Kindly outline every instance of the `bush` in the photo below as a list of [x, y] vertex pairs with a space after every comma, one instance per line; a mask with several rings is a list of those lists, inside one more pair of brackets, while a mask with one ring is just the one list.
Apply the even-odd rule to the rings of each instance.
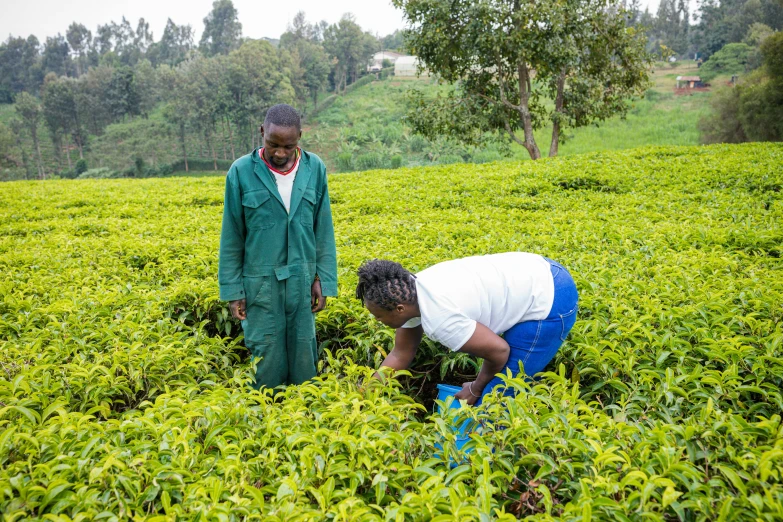
[[503, 159], [499, 153], [495, 151], [482, 151], [476, 153], [471, 157], [470, 161], [478, 164], [491, 162], [498, 161]]
[[700, 120], [699, 126], [704, 143], [715, 143], [719, 142], [734, 143], [749, 141], [783, 141], [783, 57], [783, 33], [777, 33], [765, 39], [762, 48], [764, 67], [742, 78], [736, 86], [719, 89], [713, 95], [711, 101], [712, 112]]
[[[211, 159], [196, 158], [198, 159], [188, 159], [188, 171], [214, 171], [215, 162]], [[227, 172], [233, 163], [233, 160], [227, 160], [217, 159], [216, 162], [218, 171], [222, 171]], [[170, 172], [185, 172], [185, 165], [184, 160], [180, 160], [169, 165]]]
[[375, 80], [375, 74], [367, 74], [356, 81], [352, 84], [348, 85], [345, 90], [345, 94], [346, 94], [354, 90], [370, 83]]
[[75, 167], [75, 171], [78, 177], [79, 174], [80, 175], [88, 170], [88, 165], [86, 160], [82, 158], [76, 162]]
[[441, 164], [449, 164], [464, 163], [465, 161], [461, 156], [454, 154], [446, 154], [441, 156], [437, 159], [436, 163]]
[[136, 177], [141, 177], [144, 175], [145, 165], [144, 159], [140, 156], [137, 156], [134, 160], [134, 171]]
[[418, 134], [414, 134], [409, 137], [407, 145], [409, 151], [415, 153], [420, 153], [424, 151], [429, 144], [428, 140], [424, 137]]
[[381, 136], [381, 140], [387, 147], [398, 143], [401, 139], [404, 133], [404, 127], [398, 124], [396, 125], [388, 125], [383, 128]]
[[90, 169], [78, 175], [78, 179], [102, 179], [113, 178], [118, 177], [118, 174], [110, 169], [105, 167], [103, 168]]
[[703, 81], [709, 82], [719, 75], [730, 75], [743, 74], [759, 65], [758, 52], [755, 48], [743, 43], [731, 43], [726, 45], [719, 51], [714, 54], [703, 64], [699, 70], [699, 75]]
[[365, 154], [359, 155], [355, 158], [354, 163], [355, 169], [359, 171], [378, 169], [383, 168], [384, 164], [382, 156], [377, 153], [367, 153]]
[[349, 152], [340, 153], [337, 157], [337, 170], [343, 172], [351, 171], [354, 170], [353, 158], [353, 154]]
[[397, 169], [401, 167], [403, 163], [403, 159], [401, 155], [395, 155], [391, 157], [390, 162], [390, 167], [393, 169]]
[[326, 98], [321, 102], [308, 114], [306, 118], [310, 120], [314, 119], [319, 113], [331, 107], [338, 98], [338, 95], [334, 94]]

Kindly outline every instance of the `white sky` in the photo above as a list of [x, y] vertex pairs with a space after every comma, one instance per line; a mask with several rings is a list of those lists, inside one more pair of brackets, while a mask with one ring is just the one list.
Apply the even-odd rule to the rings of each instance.
[[[149, 23], [156, 42], [160, 37], [169, 16], [177, 25], [190, 24], [195, 31], [197, 44], [203, 29], [203, 19], [211, 9], [213, 0], [0, 0], [0, 41], [5, 41], [9, 35], [26, 37], [33, 33], [43, 43], [46, 37], [60, 33], [64, 36], [68, 26], [74, 21], [84, 24], [94, 34], [98, 26], [112, 21], [119, 22], [124, 15], [134, 28], [139, 18], [144, 17]], [[304, 10], [310, 23], [325, 20], [329, 23], [335, 23], [347, 12], [354, 14], [357, 22], [364, 30], [383, 36], [403, 27], [402, 15], [391, 4], [390, 0], [286, 0], [274, 2], [267, 0], [233, 0], [238, 12], [244, 36], [255, 38], [265, 37], [278, 38], [299, 10]], [[656, 10], [660, 0], [642, 0], [642, 5], [649, 5], [652, 12]]]

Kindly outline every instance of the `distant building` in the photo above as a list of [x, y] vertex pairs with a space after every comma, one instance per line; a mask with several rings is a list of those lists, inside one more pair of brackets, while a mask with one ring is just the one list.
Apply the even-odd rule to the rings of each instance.
[[[400, 56], [395, 62], [395, 68], [394, 73], [395, 77], [414, 77], [417, 75], [419, 60], [417, 56]], [[422, 72], [422, 76], [429, 76], [429, 74], [426, 70]]]
[[676, 76], [676, 89], [703, 88], [708, 86], [703, 82], [699, 76]]
[[394, 64], [398, 58], [404, 56], [403, 54], [392, 51], [381, 51], [374, 54], [372, 58], [368, 67], [368, 70], [372, 72], [376, 72], [381, 70], [383, 66], [383, 61], [388, 61]]

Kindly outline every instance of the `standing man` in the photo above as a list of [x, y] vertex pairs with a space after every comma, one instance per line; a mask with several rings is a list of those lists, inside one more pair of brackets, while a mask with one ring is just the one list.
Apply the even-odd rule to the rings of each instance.
[[255, 388], [272, 388], [282, 384], [299, 384], [315, 376], [317, 357], [314, 314], [326, 307], [326, 296], [337, 296], [336, 250], [325, 166], [317, 155], [300, 150], [301, 122], [298, 113], [291, 105], [281, 104], [268, 109], [261, 131], [264, 146], [236, 160], [227, 174], [218, 271], [221, 299], [230, 302], [231, 316], [242, 321], [246, 345], [257, 360]]

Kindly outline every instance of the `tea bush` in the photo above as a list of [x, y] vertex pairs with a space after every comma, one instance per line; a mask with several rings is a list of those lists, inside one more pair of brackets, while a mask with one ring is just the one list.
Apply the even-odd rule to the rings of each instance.
[[[783, 145], [749, 145], [638, 149], [530, 162], [448, 166], [330, 175], [330, 187], [339, 254], [340, 294], [317, 319], [322, 373], [312, 382], [273, 393], [248, 389], [252, 369], [239, 330], [217, 297], [216, 270], [224, 182], [216, 178], [22, 182], [0, 185], [0, 476], [0, 512], [5, 520], [491, 520], [781, 520], [783, 516], [783, 259]], [[459, 382], [476, 370], [476, 362], [425, 340], [412, 372], [385, 388], [367, 379], [392, 346], [392, 332], [373, 320], [351, 296], [357, 267], [364, 259], [386, 256], [416, 271], [448, 258], [512, 250], [539, 252], [567, 265], [580, 290], [580, 316], [567, 342], [540, 381], [508, 380], [520, 392], [515, 399], [489, 398], [484, 406], [460, 413], [483, 427], [468, 444], [474, 451], [461, 461], [447, 415], [429, 413], [435, 381]]]

